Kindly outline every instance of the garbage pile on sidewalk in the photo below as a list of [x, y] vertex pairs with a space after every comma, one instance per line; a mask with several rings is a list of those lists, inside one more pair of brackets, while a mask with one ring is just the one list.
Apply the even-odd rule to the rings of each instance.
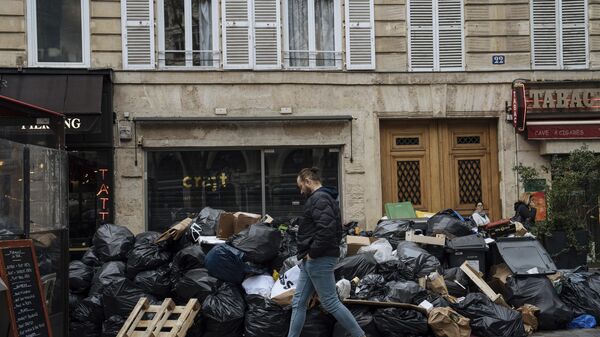
[[[600, 316], [600, 274], [575, 271], [558, 271], [542, 246], [521, 228], [504, 237], [496, 229], [493, 240], [484, 233], [474, 233], [476, 226], [453, 211], [445, 210], [425, 219], [380, 221], [373, 232], [358, 232], [356, 223], [348, 224], [345, 229], [348, 234], [341, 243], [342, 256], [335, 270], [338, 292], [368, 337], [415, 336], [463, 337], [517, 337], [530, 335], [537, 330], [594, 327]], [[207, 208], [195, 219], [186, 219], [164, 233], [148, 232], [135, 236], [125, 227], [107, 224], [100, 227], [93, 237], [93, 245], [80, 261], [70, 262], [69, 274], [70, 334], [79, 337], [115, 336], [140, 298], [145, 297], [155, 304], [170, 296], [179, 306], [196, 297], [203, 306], [187, 336], [222, 337], [286, 337], [291, 313], [291, 301], [300, 270], [296, 256], [296, 228], [293, 221], [283, 224], [267, 217], [243, 213], [234, 214]], [[321, 309], [316, 296], [311, 300], [302, 337], [344, 337], [349, 336], [333, 317]]]

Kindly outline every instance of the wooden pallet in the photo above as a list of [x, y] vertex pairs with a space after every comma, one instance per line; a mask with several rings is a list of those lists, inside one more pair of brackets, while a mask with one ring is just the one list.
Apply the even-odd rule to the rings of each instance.
[[200, 310], [200, 306], [197, 299], [192, 299], [184, 306], [176, 306], [172, 299], [168, 298], [163, 301], [162, 305], [151, 305], [146, 297], [140, 299], [119, 332], [117, 337], [185, 337], [187, 331], [193, 323], [196, 316]]

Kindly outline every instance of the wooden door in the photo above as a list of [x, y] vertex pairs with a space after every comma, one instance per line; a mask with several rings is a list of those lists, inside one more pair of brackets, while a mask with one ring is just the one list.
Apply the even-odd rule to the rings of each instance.
[[388, 202], [411, 201], [416, 209], [433, 212], [451, 207], [465, 215], [470, 215], [478, 201], [483, 201], [485, 207], [493, 218], [500, 216], [499, 179], [497, 156], [497, 134], [494, 120], [466, 121], [445, 121], [430, 120], [426, 121], [398, 121], [381, 123], [382, 189], [384, 204]]

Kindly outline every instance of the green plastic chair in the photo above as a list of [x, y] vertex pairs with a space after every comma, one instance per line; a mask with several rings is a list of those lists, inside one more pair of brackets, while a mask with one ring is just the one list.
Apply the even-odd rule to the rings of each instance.
[[407, 201], [408, 202], [390, 203], [386, 203], [385, 206], [386, 216], [390, 219], [412, 219], [417, 217], [415, 211], [411, 202]]

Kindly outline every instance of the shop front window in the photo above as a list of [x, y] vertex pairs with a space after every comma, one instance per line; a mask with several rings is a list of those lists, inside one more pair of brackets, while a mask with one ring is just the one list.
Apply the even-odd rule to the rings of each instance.
[[236, 150], [162, 151], [149, 152], [147, 157], [148, 223], [148, 230], [162, 231], [183, 218], [196, 214], [205, 206], [232, 212], [240, 211], [255, 213], [266, 213], [274, 217], [291, 217], [301, 215], [303, 202], [296, 184], [296, 175], [302, 168], [316, 166], [322, 168], [325, 185], [338, 189], [339, 149], [320, 148], [316, 149]]
[[112, 183], [112, 150], [97, 150], [93, 151], [69, 151], [69, 200], [68, 204], [69, 212], [70, 239], [72, 247], [89, 245], [97, 227], [104, 223], [112, 222], [113, 216]]

